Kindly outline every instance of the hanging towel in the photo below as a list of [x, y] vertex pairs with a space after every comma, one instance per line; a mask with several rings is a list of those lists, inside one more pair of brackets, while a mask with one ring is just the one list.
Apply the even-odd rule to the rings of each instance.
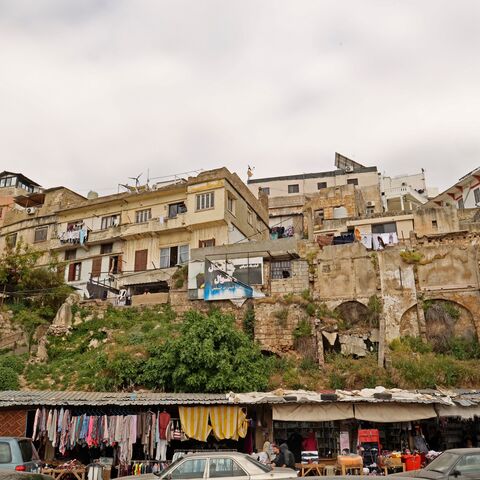
[[213, 428], [208, 423], [209, 417], [209, 408], [200, 406], [192, 407], [187, 407], [179, 406], [179, 414], [182, 428], [186, 435], [190, 438], [205, 442]]

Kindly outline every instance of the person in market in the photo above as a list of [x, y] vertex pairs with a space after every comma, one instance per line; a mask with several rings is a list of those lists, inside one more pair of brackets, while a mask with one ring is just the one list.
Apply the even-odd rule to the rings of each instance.
[[273, 453], [275, 454], [275, 458], [272, 462], [272, 467], [279, 467], [295, 469], [295, 459], [293, 454], [288, 448], [288, 444], [284, 443], [279, 447], [273, 444]]

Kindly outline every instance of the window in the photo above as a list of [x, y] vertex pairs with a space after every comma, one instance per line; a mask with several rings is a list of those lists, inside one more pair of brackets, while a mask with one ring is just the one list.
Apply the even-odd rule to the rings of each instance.
[[120, 223], [120, 215], [118, 214], [114, 214], [116, 215], [113, 215], [102, 217], [101, 222], [101, 229], [104, 230], [109, 228], [118, 226]]
[[145, 250], [141, 250], [135, 251], [135, 257], [134, 270], [135, 272], [139, 271], [143, 271], [147, 270], [147, 266], [148, 250], [144, 249]]
[[271, 279], [283, 279], [291, 277], [291, 261], [271, 261]]
[[92, 264], [91, 277], [94, 278], [100, 277], [100, 276], [102, 272], [102, 257], [97, 257], [92, 259]]
[[142, 210], [136, 211], [135, 222], [138, 223], [143, 223], [148, 222], [151, 218], [151, 209], [146, 209]]
[[10, 445], [6, 442], [0, 442], [0, 463], [11, 463], [12, 459], [11, 450]]
[[468, 454], [461, 458], [457, 464], [455, 470], [461, 473], [470, 474], [477, 474], [480, 470], [480, 455], [476, 454]]
[[169, 476], [173, 479], [192, 479], [203, 478], [206, 464], [206, 459], [191, 459], [183, 462], [175, 469], [171, 472]]
[[378, 224], [372, 225], [372, 234], [393, 233], [397, 233], [396, 225], [395, 221], [390, 223]]
[[294, 193], [299, 193], [299, 184], [291, 184], [293, 185], [288, 185], [288, 192], [289, 194]]
[[196, 210], [204, 210], [214, 208], [214, 192], [207, 192], [209, 193], [205, 193], [196, 195]]
[[366, 208], [366, 214], [369, 215], [373, 215], [375, 212], [375, 206], [373, 205], [368, 205]]
[[112, 252], [113, 250], [113, 243], [105, 243], [107, 244], [102, 244], [100, 247], [100, 254], [108, 254]]
[[39, 460], [39, 457], [37, 452], [34, 446], [31, 441], [32, 440], [19, 440], [18, 445], [22, 455], [23, 462], [29, 462], [33, 460]]
[[169, 268], [174, 267], [179, 264], [184, 264], [188, 263], [189, 257], [189, 245], [181, 245], [179, 246], [174, 246], [160, 249], [160, 268]]
[[215, 238], [211, 238], [213, 239], [201, 240], [199, 242], [199, 248], [214, 247], [215, 245]]
[[69, 250], [65, 251], [65, 259], [66, 261], [70, 260], [74, 260], [76, 257], [76, 249], [72, 249], [74, 250]]
[[74, 262], [76, 263], [72, 263], [69, 265], [68, 280], [70, 282], [75, 281], [79, 281], [81, 277], [81, 262]]
[[260, 187], [259, 190], [262, 193], [268, 195], [270, 195], [270, 187]]
[[168, 207], [168, 217], [171, 218], [175, 218], [178, 214], [182, 214], [186, 212], [187, 210], [186, 206], [184, 202], [178, 202], [180, 203], [170, 204]]
[[179, 263], [183, 265], [183, 264], [187, 264], [189, 260], [189, 246], [187, 245], [182, 245], [178, 247], [179, 249], [178, 255], [179, 257]]
[[[480, 202], [480, 188], [476, 188], [474, 191], [474, 196], [476, 207]], [[0, 214], [0, 219], [1, 217], [1, 212]]]
[[357, 178], [347, 179], [347, 184], [352, 185], [358, 185], [358, 180]]
[[108, 270], [110, 274], [116, 274], [121, 273], [122, 269], [122, 256], [120, 255], [114, 255], [109, 258], [109, 268]]
[[38, 227], [40, 228], [36, 228], [34, 234], [34, 243], [46, 241], [47, 240], [48, 228], [49, 227]]
[[248, 476], [244, 470], [238, 466], [238, 464], [230, 458], [223, 458], [211, 458], [209, 464], [209, 478], [235, 477]]
[[432, 228], [434, 229], [438, 229], [438, 225], [437, 220], [432, 220]]
[[317, 185], [317, 189], [320, 190], [326, 188], [327, 188], [327, 182], [318, 182]]
[[247, 220], [250, 225], [253, 226], [253, 212], [249, 209], [248, 208], [247, 216]]
[[230, 213], [235, 214], [235, 198], [230, 195], [228, 195], [227, 198], [227, 209]]
[[15, 247], [17, 240], [17, 233], [15, 233], [13, 234], [7, 235], [5, 240], [6, 242], [7, 247], [11, 248]]
[[324, 220], [324, 209], [318, 209], [314, 211], [314, 220], [315, 224], [322, 224]]

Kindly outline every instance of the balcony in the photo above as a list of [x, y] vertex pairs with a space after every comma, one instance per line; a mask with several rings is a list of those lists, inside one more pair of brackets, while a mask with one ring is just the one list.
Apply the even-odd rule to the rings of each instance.
[[124, 224], [120, 226], [120, 234], [121, 238], [141, 238], [147, 236], [154, 236], [159, 233], [167, 231], [171, 232], [172, 231], [185, 229], [187, 228], [185, 218], [185, 214], [179, 214], [175, 217], [170, 218], [168, 217], [159, 217], [149, 220], [148, 222]]

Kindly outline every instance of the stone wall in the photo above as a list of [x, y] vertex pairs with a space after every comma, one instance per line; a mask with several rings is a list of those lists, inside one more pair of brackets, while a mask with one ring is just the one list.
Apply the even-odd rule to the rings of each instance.
[[[309, 289], [309, 266], [307, 260], [291, 260], [291, 277], [283, 279], [271, 279], [270, 290], [272, 295], [284, 295], [290, 293], [298, 294]], [[269, 268], [266, 272], [266, 278], [270, 278], [270, 273]], [[270, 267], [270, 263], [267, 263], [268, 267]]]

